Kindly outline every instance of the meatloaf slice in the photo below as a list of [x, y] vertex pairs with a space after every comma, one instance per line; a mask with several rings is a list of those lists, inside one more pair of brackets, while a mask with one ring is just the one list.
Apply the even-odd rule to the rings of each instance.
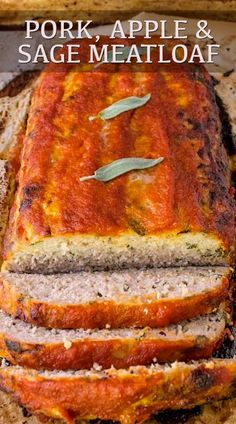
[[[143, 65], [135, 73], [135, 63], [127, 66], [107, 64], [103, 69], [86, 64], [86, 69], [68, 64], [50, 64], [41, 75], [32, 100], [24, 142], [18, 188], [12, 210], [8, 231], [5, 242], [5, 259], [4, 270], [46, 273], [79, 271], [88, 267], [95, 269], [122, 268], [150, 266], [203, 265], [222, 265], [230, 263], [234, 236], [234, 206], [227, 155], [221, 141], [221, 124], [212, 81], [210, 76], [201, 64], [191, 64], [161, 68], [155, 61], [147, 68]], [[93, 174], [99, 167], [125, 157], [164, 158], [163, 162], [149, 169], [130, 172], [106, 183], [93, 179], [81, 181], [81, 177]], [[143, 107], [127, 111], [112, 119], [91, 119], [103, 109], [117, 101], [130, 96], [144, 96], [149, 93], [152, 97]], [[79, 53], [84, 66], [88, 59], [88, 40], [80, 40]], [[101, 38], [101, 44], [121, 42]], [[154, 36], [152, 42], [158, 44], [159, 38]], [[137, 42], [145, 42], [142, 36]], [[169, 49], [174, 46], [169, 40]], [[127, 46], [133, 40], [126, 40]]]
[[189, 360], [209, 357], [219, 344], [224, 336], [225, 324], [225, 319], [223, 314], [219, 312], [204, 316], [195, 318], [189, 321], [184, 321], [177, 325], [155, 329], [144, 328], [140, 329], [129, 329], [77, 330], [59, 330], [34, 327], [19, 320], [13, 318], [0, 311], [0, 354], [13, 363], [38, 369], [76, 369], [91, 368], [95, 362], [99, 367], [108, 368], [112, 366], [121, 368], [133, 365], [145, 365], [153, 362], [171, 362], [177, 360]]
[[72, 372], [56, 372], [36, 371], [15, 366], [0, 367], [0, 387], [7, 392], [12, 394], [19, 402], [33, 412], [42, 413], [49, 417], [60, 418], [68, 424], [75, 424], [75, 418], [88, 420], [97, 418], [105, 420], [119, 421], [123, 424], [141, 423], [150, 417], [153, 413], [170, 408], [172, 409], [189, 408], [207, 402], [226, 398], [235, 394], [236, 369], [236, 358], [223, 360], [219, 359], [189, 363], [189, 364], [177, 362], [171, 365], [153, 365], [149, 367], [139, 366], [130, 368], [126, 370], [112, 368], [108, 370], [100, 371], [93, 370]]
[[35, 325], [52, 328], [82, 328], [86, 329], [111, 327], [109, 328], [136, 327], [163, 327], [199, 315], [211, 312], [227, 297], [231, 270], [226, 267], [202, 267], [196, 268], [190, 267], [180, 268], [163, 268], [136, 270], [138, 269], [103, 272], [83, 272], [75, 274], [52, 274], [54, 275], [4, 273], [0, 274], [0, 307], [13, 316]]

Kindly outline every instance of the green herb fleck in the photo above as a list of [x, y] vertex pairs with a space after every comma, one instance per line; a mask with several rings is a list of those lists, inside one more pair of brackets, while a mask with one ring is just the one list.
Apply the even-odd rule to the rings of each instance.
[[133, 229], [136, 233], [142, 236], [146, 235], [145, 234], [145, 229], [137, 220], [133, 218], [129, 218], [128, 222], [128, 226]]

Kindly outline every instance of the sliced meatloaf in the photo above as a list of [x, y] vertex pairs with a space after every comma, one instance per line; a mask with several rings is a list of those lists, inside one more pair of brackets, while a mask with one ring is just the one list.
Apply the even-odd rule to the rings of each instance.
[[[151, 266], [200, 265], [223, 265], [230, 262], [234, 236], [234, 209], [233, 194], [230, 188], [230, 175], [227, 156], [221, 140], [221, 125], [211, 78], [203, 66], [198, 64], [184, 65], [177, 68], [172, 64], [163, 70], [155, 61], [147, 68], [141, 65], [138, 73], [129, 65], [102, 65], [103, 69], [86, 64], [88, 60], [88, 42], [81, 39], [79, 49], [82, 66], [86, 66], [86, 72], [69, 64], [49, 64], [46, 72], [42, 72], [32, 100], [24, 143], [18, 187], [5, 242], [5, 259], [4, 270], [46, 273], [78, 271], [87, 267], [98, 269]], [[164, 158], [163, 162], [149, 169], [127, 173], [106, 183], [93, 179], [81, 182], [80, 177], [91, 175], [102, 166], [124, 157]], [[114, 102], [130, 96], [144, 96], [149, 93], [152, 97], [143, 107], [127, 111], [112, 119], [89, 119]], [[100, 46], [121, 41], [100, 38]], [[159, 38], [154, 36], [152, 42], [158, 44]], [[124, 40], [127, 45], [132, 44], [132, 40]], [[145, 42], [142, 36], [137, 42]], [[168, 41], [169, 47], [173, 47], [172, 41]], [[166, 55], [170, 54], [167, 44]]]
[[209, 357], [223, 339], [225, 327], [225, 316], [219, 312], [185, 321], [177, 325], [155, 329], [144, 328], [140, 329], [135, 329], [71, 330], [59, 330], [34, 327], [19, 320], [13, 318], [0, 311], [0, 354], [13, 363], [38, 369], [76, 369], [91, 368], [95, 363], [99, 367], [108, 368], [112, 366], [119, 368], [135, 365], [149, 364], [153, 362], [169, 362], [177, 360], [189, 360]]
[[199, 315], [211, 312], [227, 297], [231, 270], [226, 267], [202, 267], [196, 268], [190, 267], [180, 268], [162, 268], [138, 270], [137, 269], [105, 272], [84, 272], [73, 274], [55, 274], [51, 275], [35, 274], [0, 273], [0, 306], [8, 313], [29, 323], [40, 326], [55, 328], [82, 328], [86, 329], [111, 327], [109, 328], [136, 327], [163, 327]]
[[225, 360], [212, 360], [189, 363], [176, 363], [164, 366], [154, 365], [148, 367], [140, 366], [117, 370], [113, 368], [103, 371], [92, 370], [88, 371], [66, 372], [50, 372], [29, 370], [16, 366], [4, 367], [0, 368], [0, 387], [12, 395], [22, 404], [30, 410], [50, 417], [63, 419], [67, 424], [75, 424], [75, 418], [82, 419], [98, 419], [119, 421], [123, 424], [129, 424], [140, 423], [147, 419], [155, 412], [170, 408], [174, 409], [187, 408], [210, 401], [227, 398], [235, 394], [236, 366], [236, 358]]
[[[234, 424], [236, 417], [236, 398], [230, 398], [209, 403], [210, 404], [197, 405], [192, 408], [176, 410], [167, 410], [158, 412], [149, 419], [145, 421], [145, 424], [185, 424], [183, 423], [192, 424]], [[55, 419], [51, 419], [42, 414], [35, 414], [25, 408], [17, 403], [10, 394], [0, 391], [0, 424], [61, 424], [65, 424], [65, 420]], [[76, 420], [76, 424], [80, 424], [81, 420]], [[98, 421], [102, 424], [106, 424], [106, 422]], [[85, 423], [92, 422], [90, 421], [82, 421]]]

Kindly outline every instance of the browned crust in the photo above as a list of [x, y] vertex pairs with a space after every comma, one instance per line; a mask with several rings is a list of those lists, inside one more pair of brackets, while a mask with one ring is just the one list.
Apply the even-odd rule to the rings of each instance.
[[[235, 422], [236, 412], [236, 398], [232, 398], [210, 403], [201, 406], [201, 410], [197, 407], [196, 409], [184, 410], [169, 412], [161, 412], [160, 414], [156, 414], [154, 418], [146, 421], [146, 424], [162, 424], [165, 418], [164, 424], [171, 423], [171, 424], [176, 423], [178, 417], [180, 416], [178, 424], [183, 424], [184, 422], [188, 424], [232, 424]], [[12, 396], [0, 391], [0, 424], [63, 424], [62, 420], [55, 420], [40, 414], [33, 414], [25, 408], [16, 403], [12, 398]], [[77, 424], [81, 423], [77, 420]]]
[[21, 319], [31, 324], [45, 327], [65, 329], [70, 328], [82, 328], [86, 329], [97, 328], [104, 328], [108, 325], [112, 328], [119, 328], [133, 326], [140, 327], [144, 327], [148, 326], [152, 328], [167, 326], [173, 323], [177, 323], [183, 320], [192, 318], [198, 315], [209, 313], [227, 298], [229, 282], [227, 277], [223, 277], [220, 285], [213, 290], [183, 299], [161, 299], [150, 302], [144, 302], [140, 303], [132, 301], [125, 303], [117, 303], [113, 301], [102, 301], [91, 303], [84, 303], [71, 305], [65, 304], [54, 304], [45, 302], [41, 302], [27, 296], [17, 291], [4, 275], [0, 275], [0, 306], [4, 311], [13, 316]]
[[26, 373], [12, 367], [0, 369], [0, 385], [2, 389], [14, 395], [17, 400], [32, 411], [52, 417], [62, 418], [69, 424], [73, 423], [75, 417], [83, 419], [90, 418], [111, 419], [126, 424], [139, 423], [150, 417], [152, 413], [168, 408], [177, 409], [202, 404], [206, 402], [225, 398], [235, 394], [236, 370], [236, 362], [232, 360], [218, 360], [210, 362], [202, 363], [189, 367], [184, 364], [179, 364], [169, 372], [159, 369], [149, 373], [147, 369], [140, 370], [138, 374], [132, 372], [119, 374], [113, 370], [106, 372], [103, 377], [80, 375], [70, 377], [62, 376], [55, 379], [49, 375], [47, 377], [30, 370]]
[[41, 343], [30, 343], [22, 341], [18, 338], [9, 336], [6, 331], [0, 330], [0, 355], [10, 361], [11, 363], [36, 369], [61, 370], [67, 370], [90, 369], [96, 364], [106, 369], [112, 366], [116, 368], [125, 368], [131, 366], [152, 364], [153, 360], [161, 363], [165, 362], [184, 361], [206, 358], [210, 357], [215, 349], [219, 346], [224, 336], [224, 329], [213, 337], [211, 339], [204, 336], [194, 336], [183, 334], [182, 338], [176, 340], [166, 337], [149, 338], [147, 335], [144, 339], [145, 329], [140, 330], [140, 337], [131, 336], [126, 338], [112, 339], [84, 339], [68, 341]]
[[[135, 121], [133, 114], [124, 114], [110, 123], [107, 149], [103, 149], [102, 143], [93, 143], [103, 135], [103, 120], [94, 122], [88, 119], [88, 110], [95, 114], [107, 106], [107, 99], [114, 95], [123, 99], [124, 93], [132, 95], [135, 89], [139, 90], [142, 84], [135, 80], [142, 74], [126, 73], [126, 77], [121, 86], [113, 79], [122, 77], [122, 68], [116, 67], [116, 73], [89, 73], [81, 72], [73, 73], [75, 92], [64, 101], [65, 92], [69, 93], [68, 76], [73, 71], [69, 65], [57, 66], [50, 64], [42, 75], [32, 103], [24, 145], [18, 189], [11, 215], [9, 226], [5, 240], [4, 269], [23, 272], [50, 272], [74, 271], [91, 267], [140, 265], [134, 253], [132, 260], [122, 257], [119, 263], [106, 264], [104, 259], [81, 258], [81, 262], [67, 255], [62, 260], [60, 248], [49, 267], [47, 255], [40, 256], [41, 246], [36, 252], [31, 248], [35, 243], [45, 241], [51, 237], [62, 237], [67, 240], [76, 235], [83, 240], [88, 236], [105, 237], [105, 247], [109, 237], [114, 237], [118, 240], [128, 235], [145, 242], [151, 237], [170, 234], [174, 236], [187, 231], [196, 234], [202, 232], [217, 240], [216, 264], [224, 264], [229, 262], [234, 239], [234, 202], [230, 182], [227, 156], [221, 141], [221, 125], [212, 82], [210, 77], [203, 67], [196, 65], [181, 68], [181, 73], [175, 71], [172, 65], [167, 77], [160, 72], [157, 64], [153, 63], [143, 90], [152, 94], [151, 100], [144, 110], [135, 111]], [[85, 185], [79, 177], [95, 171], [101, 164], [108, 163], [121, 157], [138, 156], [141, 150], [144, 157], [162, 154], [165, 159], [161, 165], [152, 170], [152, 184], [134, 184], [130, 185], [126, 175], [106, 184], [94, 180]], [[49, 166], [48, 158], [61, 145], [57, 135], [59, 130], [68, 149], [60, 149], [60, 157]], [[70, 124], [75, 117], [75, 109], [81, 108], [72, 137], [69, 133]], [[140, 150], [139, 143], [127, 144], [127, 138], [132, 139], [135, 130], [135, 140], [144, 137], [146, 141]], [[80, 46], [80, 52], [85, 64], [88, 58], [86, 40]], [[205, 254], [203, 264], [209, 264], [215, 258]], [[153, 206], [152, 211], [140, 206], [150, 201]], [[146, 258], [143, 265], [153, 265], [154, 259]], [[198, 264], [200, 258], [190, 258], [189, 263]], [[156, 123], [150, 135], [150, 122]], [[90, 87], [90, 96], [82, 87]], [[105, 37], [99, 43], [110, 43]], [[61, 120], [61, 116], [67, 116], [68, 120]], [[160, 42], [154, 36], [153, 42]], [[25, 254], [25, 259], [19, 260]], [[100, 88], [98, 96], [98, 83]], [[82, 127], [86, 136], [81, 131]]]

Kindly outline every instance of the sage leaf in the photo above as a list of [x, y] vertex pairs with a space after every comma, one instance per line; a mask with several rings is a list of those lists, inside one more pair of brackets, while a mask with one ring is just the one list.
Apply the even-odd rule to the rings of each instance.
[[108, 120], [113, 118], [117, 116], [126, 111], [127, 111], [138, 108], [144, 105], [150, 100], [151, 96], [151, 94], [149, 93], [143, 97], [139, 97], [133, 96], [122, 99], [112, 104], [108, 107], [99, 112], [98, 115], [89, 117], [89, 120], [93, 120], [97, 118], [100, 118], [104, 120]]
[[165, 159], [162, 157], [156, 159], [136, 158], [127, 158], [119, 159], [115, 161], [96, 170], [94, 174], [89, 176], [80, 177], [80, 181], [83, 181], [93, 179], [104, 182], [107, 182], [121, 175], [133, 170], [141, 170], [149, 168], [161, 163]]
[[[129, 56], [131, 50], [131, 46], [129, 46], [121, 48], [121, 51], [117, 50], [119, 51], [119, 60], [123, 60], [125, 61]], [[102, 64], [111, 63], [113, 58], [113, 52], [112, 50], [107, 52], [107, 60], [105, 61], [100, 62], [95, 65], [94, 68], [97, 68], [101, 66]], [[140, 56], [147, 53], [147, 48], [145, 47], [141, 47], [137, 46], [137, 50]]]

